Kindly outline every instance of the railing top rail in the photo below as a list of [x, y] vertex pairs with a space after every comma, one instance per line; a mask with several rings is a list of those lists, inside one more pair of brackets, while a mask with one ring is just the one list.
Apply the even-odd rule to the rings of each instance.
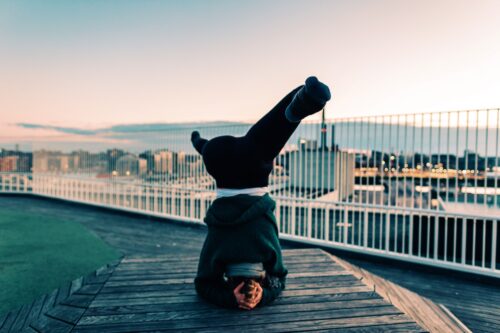
[[[492, 112], [496, 111], [499, 112], [500, 108], [495, 108], [470, 109], [454, 110], [432, 111], [402, 113], [396, 114], [392, 113], [372, 115], [363, 115], [348, 117], [343, 116], [327, 118], [324, 120], [327, 122], [345, 121], [349, 121], [375, 119], [379, 119], [390, 118], [419, 116], [434, 115], [448, 115], [460, 113], [481, 112]], [[311, 122], [319, 122], [315, 120]]]
[[[276, 200], [293, 202], [302, 204], [329, 205], [347, 207], [356, 207], [364, 209], [377, 209], [386, 212], [398, 212], [406, 214], [419, 215], [426, 215], [439, 216], [451, 218], [479, 219], [492, 220], [497, 222], [500, 218], [491, 215], [477, 214], [454, 213], [443, 211], [429, 209], [380, 205], [375, 204], [351, 202], [333, 201], [321, 200], [298, 197], [287, 197], [276, 195], [272, 195]], [[161, 183], [129, 182], [120, 180], [108, 179], [93, 179], [71, 176], [64, 176], [64, 178], [74, 180], [79, 180], [87, 182], [94, 182], [137, 187], [163, 189], [210, 194], [216, 195], [213, 190], [188, 187], [182, 184], [174, 185], [170, 184], [167, 186]], [[56, 176], [61, 179], [61, 174]], [[50, 177], [55, 175], [43, 175]]]

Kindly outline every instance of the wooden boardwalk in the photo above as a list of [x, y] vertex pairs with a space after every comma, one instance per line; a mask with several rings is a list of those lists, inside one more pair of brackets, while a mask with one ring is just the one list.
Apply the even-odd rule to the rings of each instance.
[[421, 332], [425, 330], [412, 319], [382, 297], [350, 271], [337, 263], [324, 251], [312, 249], [284, 250], [285, 262], [290, 272], [287, 281], [287, 287], [280, 298], [271, 305], [250, 311], [222, 309], [200, 300], [195, 292], [193, 282], [198, 258], [183, 256], [127, 257], [117, 264], [101, 270], [91, 278], [82, 279], [79, 286], [73, 285], [74, 291], [60, 292], [49, 296], [50, 302], [40, 301], [33, 316], [34, 304], [0, 319], [0, 331], [53, 332], [142, 332], [146, 331], [165, 332], [219, 332], [223, 331], [266, 332], [340, 331], [345, 332]]
[[[195, 269], [188, 270], [198, 258], [206, 233], [206, 228], [155, 220], [144, 216], [134, 216], [118, 212], [34, 197], [0, 196], [0, 205], [46, 216], [53, 216], [84, 225], [128, 258], [150, 258], [172, 268], [164, 277], [175, 273], [174, 268], [186, 268], [187, 284], [167, 287], [156, 274], [141, 277], [151, 285], [142, 289], [161, 290], [191, 290], [191, 298], [195, 294], [191, 284]], [[378, 294], [371, 295], [380, 300], [381, 296], [407, 314], [428, 331], [445, 332], [455, 331], [450, 329], [434, 329], [436, 323], [428, 317], [431, 310], [442, 303], [474, 332], [494, 333], [500, 331], [499, 311], [500, 289], [497, 285], [488, 284], [481, 280], [473, 281], [465, 279], [456, 274], [439, 274], [406, 266], [402, 267], [396, 263], [377, 263], [349, 258], [348, 262], [366, 269], [361, 275], [357, 269], [346, 269], [355, 272], [353, 277], [371, 286], [370, 290], [376, 289]], [[84, 315], [93, 315], [94, 307], [88, 308], [106, 283], [120, 274], [120, 270], [116, 271], [113, 264], [82, 279], [78, 279], [45, 296], [10, 313], [0, 313], [0, 332], [39, 331], [70, 332]], [[285, 258], [291, 268], [286, 292], [271, 306], [283, 308], [286, 304], [294, 310], [293, 300], [301, 302], [297, 313], [301, 314], [305, 305], [311, 306], [310, 313], [324, 301], [333, 303], [336, 298], [330, 294], [306, 297], [302, 295], [303, 303], [298, 296], [289, 299], [289, 293], [308, 288], [296, 288], [292, 282], [301, 280], [292, 276], [299, 272], [312, 274], [317, 269], [309, 270], [293, 264], [291, 252], [286, 251]], [[95, 315], [132, 314], [129, 309], [134, 309], [143, 314], [149, 309], [155, 312], [170, 312], [173, 305], [167, 308], [167, 303], [152, 303], [148, 306], [140, 305], [103, 308]], [[417, 307], [412, 303], [401, 306], [400, 301], [402, 293], [398, 288], [381, 288], [389, 285], [391, 281], [418, 294], [402, 298], [414, 300], [417, 295], [429, 297], [419, 301]], [[329, 283], [342, 279], [338, 277], [311, 277], [309, 281], [316, 285], [308, 289], [319, 289], [323, 280]], [[147, 267], [161, 274], [160, 267], [152, 263]], [[377, 327], [372, 325], [357, 331], [377, 331]], [[204, 307], [206, 311], [215, 307], [199, 302], [200, 310]], [[296, 244], [283, 243], [284, 249], [296, 248]], [[379, 275], [383, 280], [365, 275], [370, 272]], [[174, 263], [171, 257], [175, 254], [181, 263]], [[434, 305], [422, 311], [430, 299]], [[342, 305], [348, 301], [337, 295]], [[231, 315], [246, 315], [231, 311]], [[126, 293], [126, 283], [121, 290]], [[128, 263], [126, 259], [119, 267]], [[265, 307], [264, 311], [273, 311]], [[333, 257], [338, 264], [338, 257]], [[183, 311], [178, 306], [176, 311]], [[226, 310], [216, 309], [221, 313]], [[257, 314], [258, 309], [251, 314]], [[398, 326], [392, 326], [396, 331]], [[379, 330], [384, 330], [382, 325]]]

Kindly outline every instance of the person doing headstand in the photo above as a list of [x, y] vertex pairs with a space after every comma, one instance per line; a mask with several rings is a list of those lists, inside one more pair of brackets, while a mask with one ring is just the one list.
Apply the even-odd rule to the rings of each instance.
[[197, 152], [201, 154], [207, 171], [216, 180], [217, 196], [207, 211], [204, 220], [208, 227], [208, 232], [200, 256], [195, 284], [196, 291], [203, 298], [219, 306], [251, 310], [257, 306], [265, 305], [276, 299], [284, 288], [287, 270], [283, 263], [276, 219], [274, 215], [275, 202], [268, 193], [268, 178], [273, 168], [273, 162], [297, 127], [302, 119], [323, 109], [326, 103], [331, 97], [329, 88], [315, 77], [309, 77], [304, 84], [291, 91], [272, 109], [248, 130], [245, 136], [237, 137], [225, 135], [206, 140], [202, 138], [197, 130], [191, 133], [191, 141]]

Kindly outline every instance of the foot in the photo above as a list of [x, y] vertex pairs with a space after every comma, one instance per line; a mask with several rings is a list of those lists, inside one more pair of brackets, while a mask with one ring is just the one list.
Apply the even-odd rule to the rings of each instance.
[[331, 94], [328, 86], [321, 82], [316, 77], [312, 76], [307, 78], [304, 86], [297, 92], [292, 101], [286, 109], [285, 114], [287, 119], [292, 122], [299, 122], [304, 118], [317, 112], [323, 109], [326, 104], [331, 98]]
[[197, 131], [193, 131], [191, 134], [191, 141], [193, 142], [198, 139], [200, 138], [200, 133]]
[[201, 137], [198, 131], [193, 131], [191, 134], [191, 141], [193, 146], [198, 153], [202, 154], [203, 150], [204, 147], [207, 142], [207, 140], [202, 138]]

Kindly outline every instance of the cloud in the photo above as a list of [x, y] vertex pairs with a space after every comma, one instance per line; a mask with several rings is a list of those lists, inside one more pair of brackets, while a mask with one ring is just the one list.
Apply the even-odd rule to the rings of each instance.
[[147, 150], [163, 149], [167, 148], [180, 151], [194, 152], [190, 140], [191, 130], [198, 129], [208, 138], [224, 133], [232, 135], [243, 135], [248, 128], [249, 124], [240, 122], [215, 121], [211, 122], [162, 123], [116, 125], [97, 129], [86, 129], [30, 123], [16, 123], [15, 126], [36, 131], [50, 130], [57, 132], [41, 137], [34, 134], [23, 137], [28, 140], [8, 138], [4, 141], [0, 135], [0, 144], [16, 141], [31, 142], [36, 149], [48, 149], [66, 151], [71, 151], [81, 149], [95, 152], [113, 148], [124, 149], [128, 151], [139, 152]]
[[80, 129], [77, 128], [63, 127], [47, 125], [36, 124], [30, 123], [17, 123], [16, 125], [19, 127], [30, 129], [41, 129], [52, 130], [63, 133], [67, 134], [86, 135], [94, 135], [98, 133], [96, 131]]
[[212, 127], [225, 126], [232, 126], [245, 125], [245, 123], [239, 122], [217, 121], [210, 122], [197, 122], [175, 123], [160, 123], [138, 124], [116, 125], [109, 127], [93, 130], [84, 129], [69, 127], [65, 127], [39, 124], [29, 123], [17, 123], [16, 126], [29, 129], [38, 129], [53, 130], [61, 133], [78, 135], [89, 136], [103, 134], [108, 134], [108, 135], [129, 133], [148, 132], [155, 132], [179, 129], [191, 129]]

